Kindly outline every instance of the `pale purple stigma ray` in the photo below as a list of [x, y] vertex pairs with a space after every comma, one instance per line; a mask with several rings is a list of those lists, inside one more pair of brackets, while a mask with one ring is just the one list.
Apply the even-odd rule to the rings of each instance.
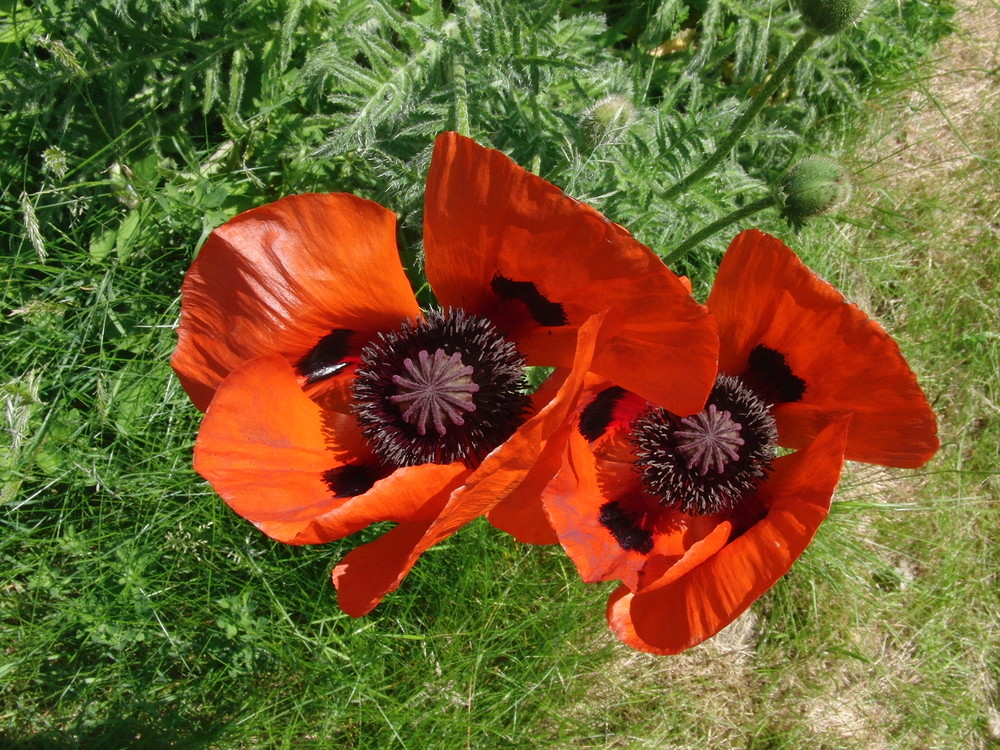
[[389, 398], [393, 403], [407, 407], [401, 414], [405, 421], [416, 426], [420, 435], [425, 435], [430, 424], [441, 437], [447, 432], [448, 424], [458, 426], [464, 424], [463, 413], [475, 411], [476, 406], [471, 395], [479, 390], [479, 386], [471, 381], [473, 368], [464, 364], [458, 351], [450, 355], [438, 348], [432, 355], [425, 350], [419, 351], [417, 361], [407, 357], [403, 363], [409, 377], [395, 374], [392, 378], [400, 392]]
[[682, 419], [681, 424], [690, 429], [674, 431], [673, 435], [679, 442], [677, 449], [687, 460], [688, 470], [698, 470], [701, 476], [705, 476], [710, 470], [722, 475], [729, 463], [739, 459], [738, 447], [744, 445], [744, 440], [740, 437], [741, 425], [733, 420], [730, 411], [719, 411], [714, 404], [710, 404], [705, 410], [696, 415]]

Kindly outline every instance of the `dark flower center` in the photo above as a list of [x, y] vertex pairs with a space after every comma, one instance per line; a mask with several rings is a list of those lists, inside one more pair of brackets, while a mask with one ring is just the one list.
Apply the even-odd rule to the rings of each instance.
[[637, 456], [635, 466], [641, 472], [644, 486], [662, 505], [693, 515], [707, 515], [737, 507], [748, 493], [752, 492], [765, 476], [774, 458], [777, 433], [768, 405], [738, 378], [720, 374], [703, 412], [682, 418], [662, 408], [651, 407], [634, 423], [629, 437]]
[[391, 467], [460, 461], [473, 465], [506, 440], [523, 421], [530, 401], [524, 390], [524, 360], [513, 344], [505, 339], [489, 320], [452, 310], [430, 312], [421, 322], [405, 322], [398, 331], [380, 334], [363, 348], [353, 385], [354, 411], [372, 450]]

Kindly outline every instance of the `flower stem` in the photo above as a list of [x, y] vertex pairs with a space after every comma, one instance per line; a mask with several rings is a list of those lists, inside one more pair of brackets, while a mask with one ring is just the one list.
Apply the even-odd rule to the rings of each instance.
[[666, 190], [662, 197], [668, 200], [677, 196], [690, 186], [712, 171], [732, 150], [749, 125], [774, 94], [778, 87], [799, 60], [820, 35], [808, 28], [778, 67], [762, 85], [748, 107], [732, 126], [728, 136], [700, 166]]
[[664, 262], [668, 265], [675, 263], [686, 255], [690, 250], [701, 242], [728, 226], [738, 221], [762, 210], [776, 205], [776, 199], [772, 196], [768, 196], [743, 206], [718, 220], [707, 225], [700, 230], [683, 241], [664, 256]]
[[452, 71], [452, 77], [455, 94], [455, 105], [456, 131], [467, 137], [471, 136], [468, 107], [468, 91], [465, 67], [457, 55], [453, 58]]

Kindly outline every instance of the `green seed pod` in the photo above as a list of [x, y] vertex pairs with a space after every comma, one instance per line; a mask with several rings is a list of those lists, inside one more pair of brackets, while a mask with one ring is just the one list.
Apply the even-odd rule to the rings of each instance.
[[781, 181], [778, 202], [782, 209], [782, 215], [794, 227], [799, 227], [810, 217], [824, 213], [845, 202], [850, 194], [850, 183], [844, 171], [835, 161], [822, 157], [807, 157], [791, 167], [785, 174]]
[[581, 125], [586, 144], [589, 149], [595, 148], [601, 144], [609, 141], [629, 127], [635, 115], [635, 108], [627, 97], [620, 95], [610, 95], [600, 100], [587, 110], [581, 119]]
[[809, 28], [822, 35], [834, 35], [855, 24], [865, 10], [866, 0], [798, 0], [798, 6], [804, 21]]

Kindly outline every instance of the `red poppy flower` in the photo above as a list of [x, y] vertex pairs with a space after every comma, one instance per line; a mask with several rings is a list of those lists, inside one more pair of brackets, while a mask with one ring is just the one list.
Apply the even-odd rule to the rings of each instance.
[[[232, 508], [272, 538], [295, 544], [330, 542], [381, 520], [397, 524], [382, 537], [351, 552], [333, 573], [342, 607], [352, 615], [364, 614], [397, 585], [422, 551], [512, 493], [539, 492], [559, 464], [558, 443], [588, 368], [684, 414], [699, 410], [710, 388], [717, 358], [717, 336], [712, 319], [657, 257], [620, 227], [504, 157], [452, 132], [437, 139], [428, 178], [425, 212], [426, 274], [441, 309], [421, 312], [398, 259], [393, 214], [375, 203], [345, 194], [293, 196], [241, 214], [211, 234], [184, 280], [178, 346], [171, 362], [196, 406], [207, 411], [195, 446], [195, 466]], [[569, 368], [530, 397], [523, 392], [525, 364]]]
[[[546, 520], [586, 581], [619, 580], [624, 584], [610, 598], [608, 614], [612, 629], [629, 646], [656, 654], [677, 653], [717, 633], [789, 570], [825, 517], [845, 458], [891, 466], [916, 467], [929, 460], [938, 447], [934, 414], [896, 345], [880, 327], [805, 266], [778, 240], [753, 229], [738, 235], [725, 255], [707, 304], [720, 326], [720, 372], [704, 410], [687, 418], [599, 376], [590, 376], [574, 413], [561, 468], [543, 494], [543, 504], [516, 497], [495, 509], [489, 518], [524, 541], [544, 541]], [[798, 450], [778, 456], [777, 445]]]

